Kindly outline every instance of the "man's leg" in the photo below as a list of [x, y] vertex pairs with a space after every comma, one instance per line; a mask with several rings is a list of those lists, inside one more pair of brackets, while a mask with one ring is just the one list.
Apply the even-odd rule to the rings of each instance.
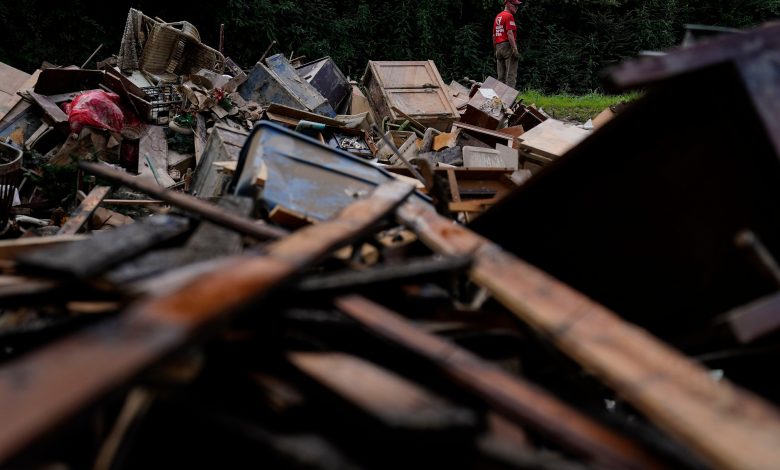
[[510, 55], [507, 61], [505, 66], [506, 70], [506, 80], [504, 83], [511, 88], [516, 89], [516, 83], [518, 64], [519, 60], [510, 53]]
[[504, 83], [506, 83], [508, 77], [507, 76], [509, 71], [507, 65], [508, 65], [508, 61], [511, 57], [511, 46], [509, 42], [504, 42], [496, 45], [496, 53], [498, 80]]
[[502, 52], [502, 44], [497, 44], [495, 55], [497, 67], [497, 80], [503, 82], [506, 80], [506, 76], [507, 70], [505, 57], [503, 57]]

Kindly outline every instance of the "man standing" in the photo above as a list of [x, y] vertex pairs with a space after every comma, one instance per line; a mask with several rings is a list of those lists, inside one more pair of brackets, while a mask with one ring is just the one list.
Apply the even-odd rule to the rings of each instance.
[[505, 5], [504, 10], [499, 13], [494, 20], [493, 33], [493, 40], [495, 56], [497, 61], [497, 79], [512, 88], [515, 88], [519, 55], [516, 35], [517, 29], [514, 17], [519, 5], [521, 4], [521, 0], [505, 0]]

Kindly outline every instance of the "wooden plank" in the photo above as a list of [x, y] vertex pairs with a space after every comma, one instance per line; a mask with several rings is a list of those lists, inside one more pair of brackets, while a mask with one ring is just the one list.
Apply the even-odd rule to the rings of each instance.
[[738, 341], [744, 344], [750, 343], [760, 338], [777, 331], [780, 327], [780, 292], [772, 295], [759, 299], [745, 306], [740, 307], [730, 312], [726, 316], [726, 320]]
[[449, 210], [453, 212], [484, 212], [488, 207], [497, 203], [500, 200], [496, 198], [490, 198], [488, 199], [478, 199], [449, 203]]
[[281, 237], [287, 234], [285, 230], [267, 225], [262, 222], [236, 216], [221, 210], [215, 205], [198, 199], [184, 193], [164, 189], [156, 184], [133, 177], [123, 172], [111, 169], [105, 166], [83, 161], [78, 166], [84, 171], [119, 183], [123, 185], [155, 197], [177, 207], [185, 210], [221, 226], [227, 227], [238, 232], [261, 240]]
[[60, 229], [57, 235], [72, 235], [76, 234], [111, 190], [109, 186], [96, 186], [82, 202]]
[[551, 395], [518, 377], [511, 375], [479, 358], [468, 351], [442, 338], [426, 333], [398, 314], [359, 296], [349, 296], [336, 299], [335, 304], [343, 312], [366, 327], [371, 333], [394, 343], [433, 364], [447, 377], [463, 389], [485, 402], [494, 409], [513, 421], [533, 428], [567, 448], [590, 459], [592, 464], [615, 468], [654, 467], [654, 459], [629, 440], [591, 420]]
[[[453, 122], [453, 131], [459, 128], [462, 132], [461, 135], [470, 135], [475, 139], [485, 142], [487, 147], [492, 148], [494, 147], [496, 143], [501, 143], [511, 147], [514, 141], [514, 137], [501, 132], [480, 127], [461, 122]], [[475, 145], [470, 142], [466, 145]]]
[[643, 330], [622, 320], [614, 313], [467, 229], [420, 206], [406, 204], [399, 209], [399, 218], [414, 230], [423, 241], [435, 251], [451, 255], [468, 253], [477, 256], [470, 277], [476, 283], [486, 288], [494, 297], [587, 370], [601, 379], [648, 418], [715, 467], [737, 469], [755, 469], [770, 468], [780, 461], [780, 412], [764, 400], [726, 381], [714, 381], [706, 370]]
[[245, 307], [304, 268], [327, 257], [335, 250], [367, 234], [413, 192], [413, 187], [397, 182], [392, 182], [378, 187], [371, 196], [347, 207], [333, 220], [304, 228], [268, 246], [263, 256], [238, 257], [216, 264], [217, 268], [204, 271], [196, 278], [169, 295], [140, 302], [121, 314], [22, 357], [0, 368], [0, 416], [4, 417], [0, 431], [0, 464], [3, 464], [53, 429], [133, 378], [194, 341], [217, 333], [240, 307]]
[[35, 296], [47, 293], [60, 285], [55, 281], [45, 280], [21, 276], [0, 275], [0, 299], [7, 301], [12, 298]]
[[[8, 99], [0, 100], [0, 118], [0, 123], [5, 122], [7, 117], [9, 121], [14, 116], [9, 116], [11, 110], [18, 106], [22, 100], [22, 97], [18, 93], [30, 90], [34, 87], [40, 74], [41, 70], [36, 70], [24, 83], [17, 88], [14, 93], [9, 93]], [[21, 106], [21, 108], [25, 108], [29, 106], [29, 104]]]
[[276, 205], [271, 211], [268, 216], [269, 220], [276, 224], [284, 227], [296, 229], [310, 224], [316, 222], [315, 220], [308, 218], [304, 215], [286, 208], [280, 205]]
[[357, 357], [342, 353], [290, 353], [287, 357], [298, 369], [354, 406], [389, 427], [398, 430], [437, 432], [452, 430], [472, 429], [476, 426], [477, 418], [472, 411], [452, 404], [440, 397], [412, 382], [392, 372]]
[[165, 188], [173, 186], [175, 182], [168, 173], [167, 144], [167, 138], [162, 126], [147, 125], [142, 131], [139, 146], [139, 162], [138, 166], [139, 174], [137, 178], [152, 181]]
[[457, 179], [455, 175], [454, 169], [447, 169], [446, 175], [447, 173], [448, 184], [450, 191], [450, 195], [452, 202], [460, 202], [461, 200]]
[[543, 166], [553, 162], [556, 157], [552, 158], [551, 157], [538, 155], [524, 150], [519, 150], [519, 156], [526, 160], [531, 160], [535, 164]]
[[112, 266], [146, 251], [155, 246], [185, 233], [190, 227], [189, 220], [183, 217], [162, 215], [145, 219], [140, 223], [129, 224], [113, 230], [96, 234], [89, 238], [63, 246], [57, 246], [24, 254], [17, 258], [19, 269], [26, 272], [49, 275], [67, 276], [79, 278], [88, 278], [101, 273]]
[[46, 96], [30, 91], [30, 95], [35, 103], [41, 108], [52, 125], [59, 128], [60, 127], [67, 124], [68, 120], [67, 114], [53, 101]]
[[616, 116], [616, 113], [610, 108], [608, 107], [603, 110], [595, 117], [592, 120], [593, 125], [593, 129], [596, 130], [600, 128]]
[[327, 274], [318, 274], [302, 279], [297, 286], [298, 290], [304, 292], [314, 292], [348, 290], [354, 291], [358, 289], [386, 284], [390, 282], [397, 284], [410, 284], [415, 283], [445, 274], [451, 274], [465, 270], [471, 263], [471, 258], [466, 256], [448, 257], [435, 256], [416, 259], [408, 259], [402, 264], [377, 265], [359, 270], [349, 270]]
[[560, 121], [552, 119], [548, 119], [526, 132], [520, 137], [520, 147], [527, 150], [553, 159], [561, 156], [580, 142], [590, 135], [590, 132], [572, 125], [567, 125]]
[[13, 259], [22, 254], [49, 247], [64, 245], [76, 241], [83, 240], [88, 237], [84, 235], [58, 235], [54, 236], [37, 237], [25, 238], [21, 238], [9, 240], [0, 240], [0, 260], [6, 260]]
[[10, 66], [4, 63], [0, 63], [0, 99], [8, 96], [15, 95], [17, 90], [30, 78], [30, 74], [27, 73]]

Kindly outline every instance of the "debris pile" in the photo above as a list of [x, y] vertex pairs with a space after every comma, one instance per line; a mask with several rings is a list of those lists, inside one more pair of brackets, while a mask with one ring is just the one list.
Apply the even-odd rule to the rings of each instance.
[[[47, 66], [29, 75], [4, 65], [0, 112], [0, 346], [0, 463], [11, 468], [115, 468], [271, 466], [275, 468], [383, 468], [448, 466], [455, 468], [772, 468], [780, 459], [780, 391], [769, 373], [777, 358], [780, 214], [780, 81], [772, 72], [778, 25], [621, 65], [608, 75], [615, 88], [648, 87], [647, 94], [615, 116], [609, 109], [584, 128], [551, 119], [498, 80], [444, 84], [433, 61], [369, 61], [360, 82], [349, 80], [329, 57], [306, 63], [267, 51], [248, 69], [203, 43], [194, 24], [165, 22], [130, 9], [119, 55], [99, 62], [98, 69]], [[669, 110], [685, 101], [713, 118], [707, 125]]]

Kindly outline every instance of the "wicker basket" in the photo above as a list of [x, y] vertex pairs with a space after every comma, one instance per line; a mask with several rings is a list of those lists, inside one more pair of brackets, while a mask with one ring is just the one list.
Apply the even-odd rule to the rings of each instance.
[[224, 56], [217, 51], [201, 43], [199, 34], [194, 26], [186, 21], [172, 23], [162, 23], [156, 22], [152, 25], [150, 33], [144, 47], [140, 65], [141, 70], [154, 74], [172, 74], [181, 75], [192, 74], [204, 68], [220, 73], [224, 72], [225, 68]]

